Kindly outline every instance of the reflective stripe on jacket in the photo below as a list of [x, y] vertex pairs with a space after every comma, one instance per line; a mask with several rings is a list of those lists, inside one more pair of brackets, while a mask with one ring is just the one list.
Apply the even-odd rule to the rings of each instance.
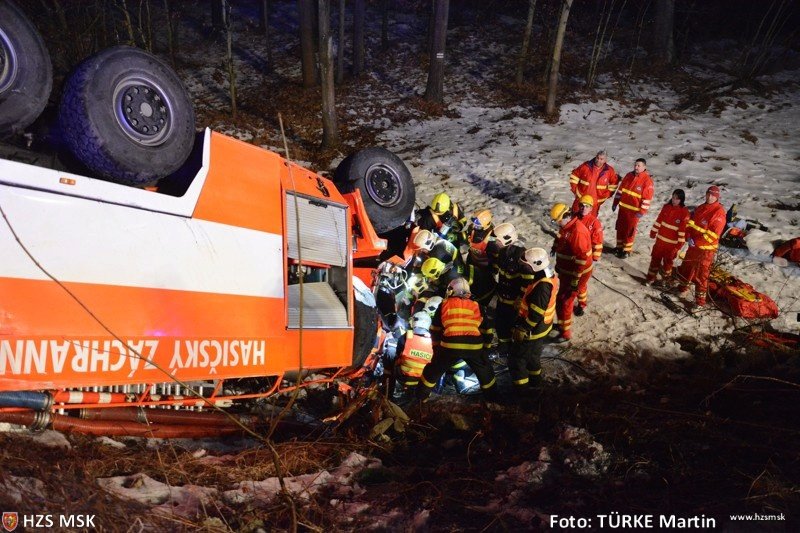
[[439, 344], [442, 348], [473, 350], [483, 349], [483, 338], [480, 329], [482, 317], [478, 303], [470, 299], [453, 296], [445, 299], [434, 318], [434, 322], [441, 322], [442, 332], [441, 340]]
[[663, 206], [652, 228], [651, 233], [654, 232], [657, 239], [668, 244], [681, 245], [686, 241], [686, 227], [690, 217], [688, 208], [680, 206], [675, 206], [670, 203]]
[[590, 213], [587, 215], [580, 215], [579, 219], [589, 231], [592, 245], [592, 256], [594, 262], [600, 260], [603, 249], [603, 242], [604, 236], [602, 224], [594, 214]]
[[559, 281], [556, 277], [544, 277], [530, 285], [519, 302], [517, 329], [515, 333], [515, 340], [533, 340], [544, 337], [551, 331], [556, 307], [556, 296], [558, 291]]
[[578, 277], [592, 270], [592, 249], [591, 236], [588, 229], [574, 216], [559, 232], [559, 236], [555, 244], [556, 258], [556, 269], [560, 274]]

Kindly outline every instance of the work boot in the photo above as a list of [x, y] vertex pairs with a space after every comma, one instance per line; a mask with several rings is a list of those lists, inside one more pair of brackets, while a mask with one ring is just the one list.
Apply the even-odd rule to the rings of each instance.
[[583, 316], [585, 311], [583, 306], [578, 305], [577, 307], [576, 305], [573, 311], [573, 312], [575, 316]]
[[687, 284], [680, 284], [677, 289], [678, 295], [684, 297], [688, 295], [690, 288], [691, 287]]
[[554, 343], [565, 343], [571, 340], [571, 331], [567, 330], [556, 337], [551, 341]]

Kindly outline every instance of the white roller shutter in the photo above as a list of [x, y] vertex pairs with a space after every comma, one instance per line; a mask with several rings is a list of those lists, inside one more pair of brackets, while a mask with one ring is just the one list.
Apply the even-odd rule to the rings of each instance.
[[[330, 285], [324, 282], [303, 283], [303, 292], [304, 305], [303, 312], [303, 327], [311, 329], [316, 328], [348, 328], [347, 310], [338, 298]], [[299, 285], [289, 285], [288, 290], [289, 303], [288, 316], [289, 328], [299, 328], [299, 308], [300, 294]]]
[[347, 226], [346, 207], [327, 203], [314, 199], [310, 199], [287, 192], [286, 227], [288, 257], [292, 259], [298, 259], [297, 230], [295, 196], [297, 200], [297, 211], [299, 211], [300, 241], [303, 261], [308, 261], [343, 267], [347, 265]]

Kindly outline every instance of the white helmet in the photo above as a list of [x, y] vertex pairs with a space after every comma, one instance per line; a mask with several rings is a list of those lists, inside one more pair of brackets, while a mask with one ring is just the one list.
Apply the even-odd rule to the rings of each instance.
[[431, 316], [433, 316], [443, 301], [442, 297], [438, 296], [433, 296], [428, 298], [423, 308], [423, 310]]
[[510, 223], [503, 223], [494, 228], [494, 234], [501, 245], [508, 246], [514, 243], [518, 240], [518, 233], [514, 226]]
[[429, 331], [432, 323], [432, 317], [427, 313], [423, 311], [416, 313], [412, 316], [410, 322], [411, 329], [418, 330], [416, 329]]
[[464, 298], [468, 298], [471, 294], [469, 284], [463, 277], [459, 277], [452, 280], [449, 284], [447, 290], [447, 296], [452, 296]]
[[547, 252], [541, 248], [531, 248], [526, 250], [522, 259], [524, 263], [528, 264], [535, 273], [545, 269], [549, 266], [549, 257]]
[[417, 249], [423, 249], [429, 251], [432, 249], [435, 243], [435, 236], [431, 231], [422, 229], [417, 234], [414, 238], [413, 243]]

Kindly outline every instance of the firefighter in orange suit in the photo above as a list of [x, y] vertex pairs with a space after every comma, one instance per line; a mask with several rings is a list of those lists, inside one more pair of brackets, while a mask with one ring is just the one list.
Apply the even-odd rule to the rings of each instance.
[[431, 316], [426, 311], [420, 311], [412, 316], [410, 323], [411, 328], [398, 341], [397, 350], [398, 356], [395, 365], [395, 376], [398, 382], [408, 390], [413, 390], [418, 384], [424, 367], [433, 359], [433, 348], [430, 329], [432, 322]]
[[551, 210], [551, 218], [561, 228], [555, 246], [556, 260], [556, 270], [559, 274], [560, 282], [556, 303], [556, 310], [561, 333], [555, 342], [565, 342], [571, 339], [571, 328], [573, 307], [581, 276], [587, 272], [591, 272], [592, 264], [592, 251], [591, 236], [588, 230], [572, 213], [566, 204], [558, 203]]
[[549, 261], [547, 252], [541, 248], [526, 249], [523, 260], [534, 272], [534, 281], [527, 288], [518, 303], [518, 315], [513, 334], [514, 340], [508, 362], [509, 372], [515, 388], [519, 393], [530, 387], [540, 386], [542, 379], [542, 371], [540, 359], [545, 339], [550, 332], [554, 321], [559, 280], [548, 271]]
[[483, 319], [478, 303], [472, 300], [467, 280], [458, 277], [449, 283], [445, 299], [434, 315], [432, 328], [440, 328], [438, 344], [434, 346], [433, 360], [423, 369], [421, 380], [422, 386], [417, 387], [417, 398], [425, 401], [443, 374], [462, 358], [477, 376], [485, 399], [493, 399], [496, 395], [496, 382], [492, 366], [484, 349], [484, 337], [480, 330]]
[[593, 207], [593, 213], [596, 217], [601, 205], [615, 193], [619, 177], [612, 166], [607, 163], [607, 153], [603, 150], [598, 152], [593, 159], [585, 162], [572, 171], [570, 178], [570, 187], [575, 197], [572, 209], [576, 212], [579, 208], [580, 198], [585, 195], [591, 195], [595, 201]]
[[718, 186], [712, 185], [707, 189], [705, 197], [706, 201], [695, 209], [688, 223], [686, 232], [688, 247], [686, 254], [677, 272], [681, 294], [686, 295], [689, 290], [689, 283], [695, 283], [695, 302], [697, 306], [704, 306], [706, 302], [708, 279], [721, 235], [726, 225], [726, 211], [719, 202], [720, 190]]
[[686, 227], [690, 217], [689, 209], [685, 207], [685, 192], [681, 189], [676, 189], [673, 193], [669, 202], [663, 206], [650, 232], [650, 238], [656, 240], [651, 253], [651, 260], [646, 281], [646, 286], [654, 283], [660, 270], [665, 281], [672, 275], [673, 263], [686, 239]]
[[617, 255], [621, 258], [628, 258], [632, 251], [637, 226], [639, 221], [648, 211], [654, 193], [653, 182], [646, 168], [646, 161], [642, 157], [635, 161], [634, 170], [626, 175], [617, 188], [612, 207], [612, 211], [620, 208], [616, 224], [617, 236]]
[[[585, 195], [580, 198], [579, 210], [576, 214], [578, 219], [586, 226], [590, 233], [592, 246], [592, 263], [599, 262], [603, 249], [603, 241], [604, 237], [602, 224], [599, 220], [593, 213], [593, 198], [589, 195]], [[593, 271], [590, 269], [580, 277], [577, 292], [578, 305], [574, 307], [574, 314], [578, 316], [582, 316], [588, 303], [588, 285]]]

